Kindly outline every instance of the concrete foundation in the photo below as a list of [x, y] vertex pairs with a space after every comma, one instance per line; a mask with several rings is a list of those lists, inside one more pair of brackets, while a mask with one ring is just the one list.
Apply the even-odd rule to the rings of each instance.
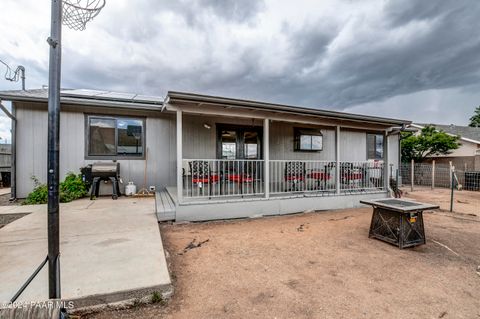
[[317, 211], [322, 210], [341, 209], [361, 207], [360, 200], [385, 198], [389, 195], [387, 192], [361, 193], [344, 194], [336, 196], [324, 196], [302, 195], [281, 197], [259, 198], [217, 201], [214, 200], [201, 202], [179, 204], [175, 196], [176, 188], [166, 188], [176, 203], [176, 221], [200, 221], [222, 219], [247, 218], [274, 215], [290, 214], [313, 210]]

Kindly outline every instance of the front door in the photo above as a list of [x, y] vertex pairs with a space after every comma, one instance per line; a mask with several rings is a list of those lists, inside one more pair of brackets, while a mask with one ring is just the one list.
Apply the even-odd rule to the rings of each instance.
[[239, 159], [249, 159], [253, 160], [262, 158], [262, 127], [254, 126], [241, 126], [226, 124], [217, 124], [217, 159], [224, 159], [232, 160]]
[[262, 127], [254, 126], [241, 126], [226, 124], [217, 124], [217, 158], [223, 160], [219, 162], [220, 187], [221, 193], [227, 193], [233, 195], [253, 195], [260, 191], [262, 187], [262, 165], [264, 164], [258, 161], [262, 159]]

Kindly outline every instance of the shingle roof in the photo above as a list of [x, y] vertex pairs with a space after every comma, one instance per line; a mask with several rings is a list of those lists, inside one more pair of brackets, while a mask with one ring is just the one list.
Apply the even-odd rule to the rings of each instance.
[[477, 127], [461, 126], [450, 124], [452, 125], [434, 124], [418, 123], [418, 125], [423, 126], [432, 125], [430, 126], [435, 126], [437, 129], [442, 130], [449, 134], [458, 135], [462, 137], [477, 141], [480, 143], [480, 128]]

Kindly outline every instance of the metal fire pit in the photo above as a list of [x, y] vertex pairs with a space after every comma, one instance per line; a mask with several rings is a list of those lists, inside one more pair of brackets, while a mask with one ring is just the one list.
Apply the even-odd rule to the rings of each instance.
[[359, 201], [363, 204], [374, 206], [369, 234], [369, 238], [375, 238], [397, 246], [401, 249], [414, 246], [421, 245], [426, 243], [423, 218], [423, 211], [429, 209], [438, 209], [440, 206], [416, 202], [408, 200], [396, 199], [380, 199], [376, 200], [365, 200]]

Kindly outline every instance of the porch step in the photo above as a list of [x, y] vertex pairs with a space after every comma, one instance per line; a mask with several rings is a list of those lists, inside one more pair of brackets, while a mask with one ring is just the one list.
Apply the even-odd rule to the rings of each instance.
[[155, 202], [157, 219], [160, 223], [160, 221], [168, 221], [175, 220], [176, 215], [176, 211], [175, 204], [168, 192], [166, 190], [162, 190], [155, 193]]

